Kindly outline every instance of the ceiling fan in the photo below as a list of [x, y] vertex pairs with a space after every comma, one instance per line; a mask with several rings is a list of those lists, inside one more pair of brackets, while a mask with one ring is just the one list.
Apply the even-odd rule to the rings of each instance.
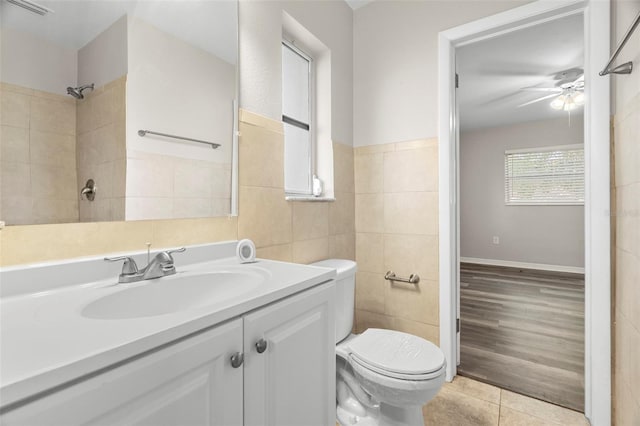
[[518, 105], [518, 108], [530, 105], [547, 99], [554, 98], [549, 105], [554, 109], [559, 110], [570, 111], [584, 104], [585, 100], [584, 93], [584, 75], [582, 71], [566, 71], [558, 74], [559, 80], [554, 87], [539, 87], [533, 86], [520, 89], [524, 91], [544, 92], [549, 94], [525, 103]]

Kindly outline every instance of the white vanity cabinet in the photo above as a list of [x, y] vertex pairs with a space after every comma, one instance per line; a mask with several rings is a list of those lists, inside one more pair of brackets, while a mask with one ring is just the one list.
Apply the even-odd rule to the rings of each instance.
[[242, 319], [236, 319], [228, 323], [166, 347], [39, 399], [1, 416], [3, 426], [16, 425], [61, 426], [84, 425], [147, 425], [152, 426], [199, 425], [242, 425], [243, 411], [242, 368], [233, 368], [229, 362], [233, 353], [242, 351]]
[[244, 383], [245, 409], [244, 425], [252, 426], [264, 425], [277, 426], [326, 426], [335, 424], [335, 351], [334, 284], [320, 286], [244, 316], [244, 348], [245, 352]]
[[[334, 284], [328, 282], [253, 311], [242, 316], [151, 352], [49, 394], [1, 415], [0, 425], [58, 425], [62, 426], [83, 425], [184, 425], [205, 426], [266, 425], [279, 426], [294, 425], [325, 426], [335, 424]], [[231, 356], [243, 353], [245, 361], [232, 363]]]

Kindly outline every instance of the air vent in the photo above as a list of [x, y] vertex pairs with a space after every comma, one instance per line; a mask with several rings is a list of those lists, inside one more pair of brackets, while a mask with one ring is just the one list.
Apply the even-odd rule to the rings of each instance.
[[5, 0], [12, 4], [23, 8], [36, 14], [44, 16], [48, 13], [53, 13], [53, 10], [28, 0]]

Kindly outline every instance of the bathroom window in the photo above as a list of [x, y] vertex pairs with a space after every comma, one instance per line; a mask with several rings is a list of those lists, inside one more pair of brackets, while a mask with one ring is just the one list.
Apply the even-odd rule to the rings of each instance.
[[312, 80], [313, 62], [310, 56], [287, 41], [282, 42], [282, 117], [284, 128], [284, 163], [285, 193], [307, 195], [312, 193], [312, 182], [314, 154], [312, 111]]
[[510, 205], [584, 205], [584, 150], [582, 145], [565, 145], [531, 149], [505, 150], [505, 204]]

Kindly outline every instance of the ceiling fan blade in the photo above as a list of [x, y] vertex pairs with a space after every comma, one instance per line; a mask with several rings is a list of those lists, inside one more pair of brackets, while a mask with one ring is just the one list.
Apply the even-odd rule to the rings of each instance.
[[557, 97], [558, 95], [554, 93], [554, 94], [549, 95], [538, 98], [532, 101], [527, 102], [517, 106], [518, 108], [536, 103], [550, 98]]
[[564, 89], [557, 87], [552, 88], [536, 87], [524, 87], [519, 90], [528, 91], [551, 92], [557, 93], [561, 93]]
[[582, 83], [583, 86], [584, 84], [584, 74], [583, 74], [574, 81], [570, 84], [575, 85], [573, 86], [580, 84], [578, 83]]

